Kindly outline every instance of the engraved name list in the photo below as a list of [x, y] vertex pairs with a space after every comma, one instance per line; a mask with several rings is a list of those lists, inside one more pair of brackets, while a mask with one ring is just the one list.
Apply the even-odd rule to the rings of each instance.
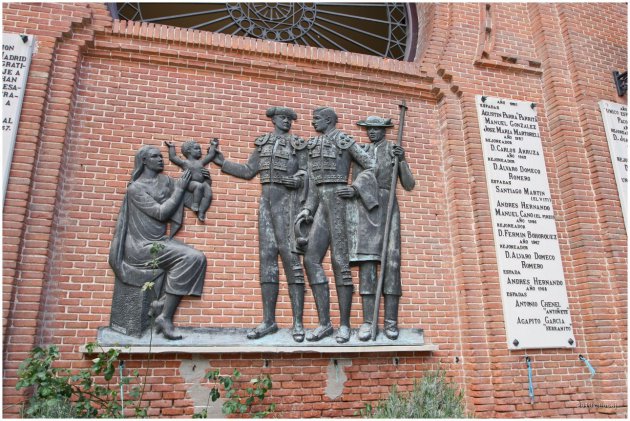
[[476, 98], [493, 227], [508, 345], [509, 349], [575, 347], [565, 282], [555, 221], [539, 130], [535, 103], [480, 96]]

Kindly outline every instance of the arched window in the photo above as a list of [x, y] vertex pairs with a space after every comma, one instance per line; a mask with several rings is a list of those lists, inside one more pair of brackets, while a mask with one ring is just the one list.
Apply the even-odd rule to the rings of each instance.
[[110, 8], [114, 18], [155, 23], [296, 44], [373, 55], [407, 61], [413, 61], [416, 47], [416, 13], [414, 3], [137, 3], [111, 3]]

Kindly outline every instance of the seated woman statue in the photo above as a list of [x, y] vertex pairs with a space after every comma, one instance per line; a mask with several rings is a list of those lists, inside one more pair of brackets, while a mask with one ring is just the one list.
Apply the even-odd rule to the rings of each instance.
[[[152, 308], [153, 314], [158, 316], [155, 320], [156, 332], [161, 333], [169, 340], [182, 339], [181, 335], [176, 334], [173, 324], [173, 316], [182, 297], [187, 295], [201, 296], [207, 264], [205, 254], [172, 238], [181, 225], [183, 210], [183, 197], [191, 177], [190, 170], [185, 170], [180, 179], [176, 180], [160, 173], [164, 170], [164, 161], [160, 150], [153, 146], [142, 146], [136, 155], [133, 173], [122, 205], [110, 251], [110, 264], [119, 280], [126, 284], [142, 287], [145, 283], [163, 279], [156, 294], [161, 295], [160, 301], [153, 301]], [[167, 224], [171, 223], [170, 235], [167, 235]]]

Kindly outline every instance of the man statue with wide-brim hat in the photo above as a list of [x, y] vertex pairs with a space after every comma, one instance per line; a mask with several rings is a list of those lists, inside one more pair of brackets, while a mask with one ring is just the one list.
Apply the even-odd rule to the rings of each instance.
[[[378, 197], [379, 205], [369, 211], [355, 199], [349, 205], [348, 216], [356, 223], [350, 223], [349, 246], [351, 264], [359, 264], [360, 290], [362, 301], [364, 322], [357, 335], [360, 340], [365, 341], [371, 337], [377, 282], [377, 270], [381, 259], [390, 191], [394, 169], [395, 157], [398, 157], [398, 168], [396, 172], [404, 189], [410, 191], [415, 187], [415, 181], [405, 158], [405, 152], [403, 148], [385, 139], [386, 130], [394, 125], [390, 119], [376, 116], [371, 116], [356, 123], [363, 128], [364, 126], [371, 143], [364, 146], [366, 152], [375, 159], [374, 171], [379, 191]], [[385, 312], [384, 319], [384, 333], [390, 339], [397, 339], [399, 333], [398, 326], [398, 313], [399, 299], [402, 294], [400, 268], [401, 254], [400, 212], [395, 195], [394, 197], [386, 259], [384, 270], [383, 292]], [[353, 176], [360, 174], [360, 168], [353, 168]]]

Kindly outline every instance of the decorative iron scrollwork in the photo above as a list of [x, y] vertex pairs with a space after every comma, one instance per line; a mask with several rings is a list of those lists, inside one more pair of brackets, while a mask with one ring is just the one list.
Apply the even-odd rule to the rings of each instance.
[[252, 37], [283, 42], [291, 42], [305, 36], [311, 29], [315, 21], [318, 6], [314, 4], [296, 3], [226, 3], [228, 13], [235, 24]]
[[414, 38], [415, 19], [411, 16], [415, 12], [413, 4], [397, 3], [153, 3], [130, 2], [110, 4], [110, 10], [115, 18], [156, 23], [275, 41], [379, 56], [380, 57], [411, 61], [415, 52]]

